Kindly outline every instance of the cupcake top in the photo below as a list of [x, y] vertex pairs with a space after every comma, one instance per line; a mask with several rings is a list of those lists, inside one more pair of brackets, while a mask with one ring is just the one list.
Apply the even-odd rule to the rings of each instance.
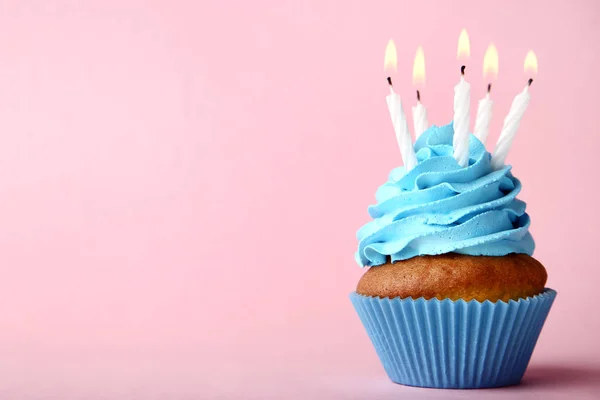
[[462, 168], [453, 157], [453, 128], [451, 124], [442, 127], [432, 126], [420, 136], [415, 145], [418, 163], [408, 174], [402, 166], [392, 170], [386, 183], [379, 187], [376, 193], [377, 204], [370, 206], [368, 210], [373, 220], [364, 225], [357, 233], [359, 244], [355, 257], [360, 266], [374, 266], [422, 255], [435, 255], [453, 252], [470, 255], [503, 256], [512, 253], [533, 254], [534, 242], [529, 230], [530, 220], [525, 210], [526, 204], [516, 198], [521, 189], [521, 182], [510, 174], [510, 165], [496, 171], [490, 166], [491, 155], [474, 135], [469, 136], [469, 166]]

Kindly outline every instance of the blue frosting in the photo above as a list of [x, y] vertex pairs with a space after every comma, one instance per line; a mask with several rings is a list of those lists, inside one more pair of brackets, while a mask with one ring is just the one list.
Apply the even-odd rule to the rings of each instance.
[[452, 252], [471, 255], [501, 256], [511, 253], [525, 253], [531, 255], [534, 249], [534, 241], [529, 231], [530, 219], [525, 210], [526, 204], [516, 198], [521, 189], [521, 182], [510, 174], [510, 165], [494, 171], [490, 164], [491, 155], [474, 135], [470, 135], [469, 148], [470, 159], [468, 167], [460, 167], [453, 157], [453, 128], [451, 124], [441, 127], [432, 126], [420, 136], [415, 145], [418, 165], [406, 174], [404, 167], [392, 169], [387, 182], [376, 191], [377, 204], [369, 207], [368, 212], [373, 219], [356, 232], [359, 243], [356, 259], [361, 266], [373, 266], [423, 255], [434, 255]]

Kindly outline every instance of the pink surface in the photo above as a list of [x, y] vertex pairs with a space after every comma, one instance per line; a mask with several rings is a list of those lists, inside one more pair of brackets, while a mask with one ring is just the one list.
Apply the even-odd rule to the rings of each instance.
[[[46, 1], [2, 3], [0, 15], [0, 269], [0, 399], [82, 399], [447, 398], [591, 398], [600, 392], [600, 348], [594, 340], [600, 327], [597, 307], [598, 251], [598, 83], [600, 6], [595, 1], [462, 2], [265, 1], [241, 2]], [[382, 66], [387, 39], [396, 39], [400, 67], [395, 82], [408, 107], [412, 104], [411, 65], [417, 45], [424, 46], [428, 82], [422, 93], [432, 123], [445, 124], [452, 118], [452, 86], [457, 82], [456, 41], [461, 27], [469, 29], [472, 48], [467, 77], [472, 86], [473, 114], [486, 86], [481, 73], [483, 55], [490, 40], [497, 44], [501, 70], [493, 91], [496, 107], [488, 146], [494, 144], [513, 97], [524, 86], [523, 59], [529, 48], [537, 52], [540, 70], [532, 89], [532, 101], [508, 159], [523, 184], [537, 246], [536, 255], [549, 269], [549, 285], [560, 292], [535, 352], [525, 386], [497, 391], [445, 392], [400, 387], [389, 382], [347, 297], [362, 273], [353, 260], [356, 228], [368, 220], [366, 208], [374, 199], [374, 191], [400, 159], [384, 98], [387, 93]]]

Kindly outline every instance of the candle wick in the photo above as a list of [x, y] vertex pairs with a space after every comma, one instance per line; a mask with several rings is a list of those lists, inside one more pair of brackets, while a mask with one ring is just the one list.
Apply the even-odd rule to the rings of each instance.
[[533, 84], [533, 79], [530, 78], [528, 81], [528, 86], [531, 86], [532, 82]]
[[389, 86], [393, 87], [393, 86], [392, 82], [391, 77], [387, 77], [387, 81], [389, 85]]
[[461, 69], [461, 75], [465, 76], [463, 75], [465, 75], [465, 70], [466, 66], [464, 65], [462, 65], [460, 71]]
[[421, 99], [420, 92], [419, 90], [416, 91], [417, 96], [417, 100], [419, 103]]
[[487, 89], [487, 90], [488, 95], [491, 91], [491, 83], [489, 83]]

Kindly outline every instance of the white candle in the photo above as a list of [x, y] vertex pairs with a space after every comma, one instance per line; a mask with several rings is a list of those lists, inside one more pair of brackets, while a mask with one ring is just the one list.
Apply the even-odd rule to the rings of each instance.
[[493, 102], [490, 97], [491, 83], [488, 87], [488, 90], [484, 98], [479, 101], [474, 131], [474, 135], [485, 145], [489, 132], [489, 127], [492, 116]]
[[425, 107], [421, 104], [420, 99], [420, 93], [421, 92], [417, 91], [417, 105], [412, 108], [413, 119], [415, 136], [416, 141], [419, 137], [428, 127], [427, 111]]
[[407, 172], [414, 168], [417, 163], [417, 161], [405, 114], [403, 110], [400, 96], [394, 92], [390, 78], [387, 79], [390, 84], [390, 94], [386, 98], [390, 114], [395, 131], [397, 140], [405, 168]]
[[509, 112], [504, 121], [504, 124], [493, 154], [491, 162], [492, 168], [499, 169], [503, 167], [506, 158], [510, 149], [521, 120], [528, 105], [530, 100], [529, 87], [534, 80], [530, 79], [524, 90], [515, 97], [512, 104]]
[[469, 135], [470, 113], [470, 84], [465, 81], [464, 76], [464, 65], [461, 68], [461, 81], [455, 86], [454, 105], [454, 117], [453, 121], [454, 135], [453, 139], [454, 157], [460, 166], [464, 167], [468, 166], [469, 156]]
[[[491, 83], [489, 83], [485, 97], [479, 101], [474, 131], [474, 135], [485, 145], [489, 132], [489, 127], [492, 116], [493, 101], [491, 99]], [[491, 42], [484, 56], [483, 65], [483, 74], [484, 78], [495, 79], [498, 73], [498, 52], [494, 44]]]

